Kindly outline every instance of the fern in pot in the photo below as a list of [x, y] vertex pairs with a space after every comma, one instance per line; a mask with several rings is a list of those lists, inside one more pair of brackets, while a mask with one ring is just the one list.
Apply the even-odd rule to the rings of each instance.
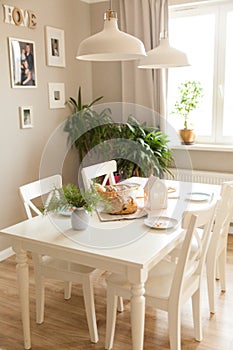
[[100, 200], [100, 195], [95, 191], [92, 188], [88, 191], [82, 192], [76, 185], [72, 184], [67, 184], [60, 188], [54, 188], [50, 194], [50, 198], [48, 202], [44, 208], [44, 214], [51, 212], [56, 213], [60, 213], [68, 215], [70, 212], [71, 218], [71, 225], [74, 230], [85, 230], [89, 223], [89, 216], [96, 208]]

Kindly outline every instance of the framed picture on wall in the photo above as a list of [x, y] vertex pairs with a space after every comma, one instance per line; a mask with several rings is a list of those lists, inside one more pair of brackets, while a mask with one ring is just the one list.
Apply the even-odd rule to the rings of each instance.
[[64, 30], [47, 26], [45, 28], [46, 42], [47, 66], [65, 67], [65, 51], [64, 34]]
[[22, 106], [18, 109], [20, 109], [20, 124], [21, 128], [32, 128], [33, 126], [33, 122], [32, 107], [30, 106]]
[[60, 108], [65, 108], [65, 88], [64, 83], [50, 83], [48, 84], [49, 94], [49, 106], [51, 109]]
[[19, 39], [13, 38], [9, 38], [9, 50], [10, 60], [11, 82], [12, 88], [32, 88], [37, 86], [36, 69], [35, 43], [29, 40]]

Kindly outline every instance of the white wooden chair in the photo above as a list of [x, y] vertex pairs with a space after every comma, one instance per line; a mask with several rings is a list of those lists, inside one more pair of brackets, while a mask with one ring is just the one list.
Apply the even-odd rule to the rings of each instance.
[[215, 279], [220, 279], [221, 290], [225, 293], [226, 287], [226, 264], [227, 242], [229, 227], [231, 221], [233, 217], [233, 182], [227, 182], [222, 184], [221, 199], [218, 208], [213, 230], [212, 236], [207, 254], [206, 265], [207, 282], [208, 288], [209, 305], [211, 313], [215, 313]]
[[[210, 313], [215, 314], [215, 279], [219, 279], [221, 287], [223, 293], [226, 289], [226, 260], [227, 242], [229, 227], [231, 221], [233, 217], [233, 182], [225, 182], [222, 186], [221, 194], [221, 198], [218, 204], [218, 208], [216, 216], [211, 234], [211, 238], [209, 246], [207, 253], [206, 262], [206, 271], [208, 292], [209, 306]], [[172, 251], [170, 255], [173, 260], [179, 253], [180, 246]], [[197, 245], [195, 240], [193, 240], [192, 245], [192, 251], [195, 252]], [[202, 233], [202, 229], [198, 228], [200, 236]]]
[[[112, 160], [100, 163], [99, 163], [86, 167], [82, 168], [81, 173], [84, 185], [85, 190], [89, 190], [91, 186], [93, 181], [94, 180], [100, 177], [104, 177], [103, 178], [101, 183], [104, 187], [109, 179], [109, 185], [114, 185], [115, 183], [114, 173], [117, 171], [117, 164], [115, 160]], [[123, 302], [122, 298], [118, 298], [118, 312], [123, 312], [124, 308]]]
[[[168, 312], [168, 322], [170, 345], [170, 350], [181, 350], [180, 320], [181, 316], [181, 306], [190, 298], [192, 298], [192, 304], [194, 327], [194, 335], [196, 340], [202, 341], [201, 312], [201, 279], [208, 246], [210, 237], [210, 231], [212, 226], [216, 205], [213, 204], [210, 208], [199, 212], [199, 215], [195, 215], [191, 212], [187, 212], [183, 224], [187, 231], [182, 246], [179, 257], [175, 260], [165, 259], [154, 267], [149, 274], [148, 279], [145, 285], [145, 291], [146, 305], [154, 307]], [[107, 280], [107, 317], [106, 334], [105, 349], [112, 349], [115, 329], [116, 315], [116, 298], [120, 296], [129, 299], [131, 296], [131, 285], [121, 276], [113, 273]], [[195, 254], [191, 254], [191, 245], [193, 237], [197, 234], [197, 230], [194, 228], [205, 225], [202, 237], [197, 236], [198, 248]]]
[[117, 170], [117, 164], [115, 160], [111, 160], [105, 162], [99, 163], [86, 167], [82, 168], [81, 173], [84, 185], [85, 190], [89, 189], [91, 186], [93, 180], [100, 177], [104, 176], [102, 183], [103, 187], [106, 184], [108, 180], [111, 185], [115, 184], [114, 174]]
[[[72, 282], [82, 284], [87, 320], [91, 341], [95, 344], [98, 340], [98, 335], [95, 311], [93, 286], [91, 280], [92, 275], [95, 269], [87, 266], [76, 264], [46, 256], [43, 256], [36, 253], [31, 254], [33, 258], [35, 279], [36, 303], [36, 322], [40, 324], [44, 321], [44, 300], [45, 296], [44, 287], [44, 277], [61, 280], [65, 282], [64, 298], [68, 300], [71, 296], [71, 288]], [[59, 175], [54, 175], [22, 186], [18, 189], [23, 200], [24, 205], [28, 218], [31, 219], [33, 215], [33, 211], [37, 215], [42, 215], [41, 212], [33, 202], [34, 199], [44, 197], [45, 202], [49, 200], [49, 194], [54, 187], [61, 188], [62, 186], [62, 177]]]

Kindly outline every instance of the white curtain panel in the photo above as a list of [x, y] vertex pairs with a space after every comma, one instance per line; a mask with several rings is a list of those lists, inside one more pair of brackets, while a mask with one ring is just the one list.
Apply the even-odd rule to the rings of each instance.
[[[166, 79], [164, 70], [159, 69], [155, 70], [149, 69], [137, 69], [138, 61], [130, 61], [128, 62], [122, 62], [122, 98], [123, 102], [135, 103], [149, 108], [158, 113], [158, 116], [155, 121], [155, 125], [159, 125], [161, 123], [160, 116], [164, 117], [165, 115]], [[120, 10], [119, 17], [119, 25], [120, 29], [139, 38], [144, 43], [146, 51], [150, 50], [159, 45], [159, 39], [161, 28], [161, 16], [162, 2], [165, 0], [119, 0], [119, 6]], [[165, 11], [165, 21], [168, 20], [167, 15], [169, 11]]]

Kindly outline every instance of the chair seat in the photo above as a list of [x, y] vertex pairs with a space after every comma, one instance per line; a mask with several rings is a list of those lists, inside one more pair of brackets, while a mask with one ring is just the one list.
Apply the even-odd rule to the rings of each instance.
[[[172, 282], [177, 265], [174, 261], [171, 261], [164, 259], [153, 268], [150, 272], [147, 280], [145, 284], [145, 296], [150, 298], [150, 296], [162, 299], [168, 299], [170, 292]], [[109, 276], [107, 280], [108, 286], [113, 286], [121, 289], [127, 290], [128, 297], [130, 298], [131, 288], [130, 284], [127, 279], [122, 276], [118, 274], [113, 274]], [[185, 273], [185, 278], [189, 278], [189, 277], [198, 266], [198, 262], [194, 262], [191, 260], [187, 263], [187, 267]]]

